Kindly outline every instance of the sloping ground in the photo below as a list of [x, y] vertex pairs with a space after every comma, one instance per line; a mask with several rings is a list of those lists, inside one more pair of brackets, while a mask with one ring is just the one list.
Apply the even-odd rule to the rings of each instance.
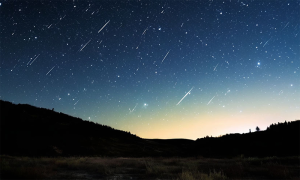
[[300, 156], [300, 121], [280, 123], [276, 125], [272, 125], [265, 131], [243, 134], [230, 134], [218, 138], [210, 137], [198, 139], [196, 141], [184, 139], [170, 139], [166, 140], [158, 139], [143, 139], [124, 131], [114, 129], [108, 126], [97, 124], [93, 122], [83, 120], [50, 110], [22, 104], [14, 104], [0, 100], [0, 140], [1, 144], [0, 149], [1, 154], [22, 156], [97, 156], [124, 157], [172, 157], [176, 156], [183, 157], [193, 157], [198, 156], [223, 158], [241, 156], [250, 157], [257, 156], [261, 157], [272, 156]]
[[211, 157], [233, 157], [239, 155], [250, 157], [256, 156], [260, 157], [273, 156], [300, 156], [300, 121], [298, 121], [279, 123], [276, 125], [271, 125], [266, 131], [262, 131], [244, 134], [231, 134], [223, 136], [219, 138], [209, 137], [196, 140], [198, 153], [204, 156]]
[[118, 156], [136, 157], [147, 156], [173, 156], [184, 155], [190, 144], [195, 141], [187, 140], [183, 140], [177, 141], [188, 144], [176, 143], [165, 143], [169, 140], [159, 141], [161, 140], [146, 140], [126, 132], [114, 129], [108, 126], [97, 124], [93, 122], [82, 120], [65, 114], [42, 108], [38, 108], [30, 105], [18, 104], [18, 105], [3, 101], [0, 101], [1, 116], [0, 120], [1, 124], [0, 128], [1, 134], [1, 154], [24, 156]]
[[1, 154], [19, 155], [40, 156], [45, 156], [60, 155], [64, 156], [79, 155], [130, 155], [134, 151], [138, 152], [139, 146], [138, 146], [143, 140], [136, 136], [129, 133], [91, 122], [72, 117], [65, 114], [41, 108], [37, 108], [29, 105], [17, 105], [7, 102], [1, 101]]

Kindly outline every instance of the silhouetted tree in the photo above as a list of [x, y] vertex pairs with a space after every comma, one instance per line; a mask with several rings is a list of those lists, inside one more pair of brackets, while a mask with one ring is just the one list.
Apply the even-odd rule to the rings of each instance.
[[260, 129], [257, 125], [256, 130], [256, 131], [260, 131]]

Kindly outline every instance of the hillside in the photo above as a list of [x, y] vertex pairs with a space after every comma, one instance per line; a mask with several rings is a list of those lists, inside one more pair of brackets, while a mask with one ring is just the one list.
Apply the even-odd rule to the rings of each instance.
[[202, 138], [196, 140], [198, 152], [204, 156], [225, 157], [232, 157], [237, 155], [266, 157], [267, 156], [285, 156], [300, 155], [300, 120], [297, 121], [280, 123], [273, 125], [273, 124], [268, 127], [266, 131], [259, 131], [250, 133], [242, 134], [229, 134], [218, 138], [210, 137]]
[[103, 125], [73, 117], [66, 114], [53, 111], [48, 109], [40, 108], [25, 104], [14, 104], [4, 101], [0, 101], [1, 117], [0, 115], [1, 147], [1, 154], [29, 156], [116, 156], [129, 156], [133, 157], [148, 156], [184, 156], [182, 149], [187, 149], [185, 143], [195, 142], [191, 140], [181, 140], [180, 143], [171, 144], [167, 146], [155, 140], [149, 140], [143, 139], [124, 131], [114, 129], [108, 126]]
[[246, 156], [280, 156], [299, 155], [299, 149], [300, 143], [299, 139], [300, 121], [287, 122], [269, 126], [268, 130], [244, 134], [230, 134], [217, 138], [209, 137], [198, 139], [196, 141], [184, 139], [171, 139], [167, 140], [155, 139], [143, 139], [128, 132], [114, 129], [108, 126], [103, 125], [73, 117], [66, 114], [43, 108], [39, 108], [25, 104], [14, 104], [4, 101], [0, 101], [0, 130], [1, 154], [23, 156], [112, 156], [117, 157], [124, 156], [131, 157], [154, 156], [182, 156], [231, 157], [243, 155]]

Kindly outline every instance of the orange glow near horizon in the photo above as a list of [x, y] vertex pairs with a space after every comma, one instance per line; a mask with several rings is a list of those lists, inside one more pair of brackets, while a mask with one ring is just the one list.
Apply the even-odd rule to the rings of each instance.
[[293, 121], [297, 114], [296, 109], [290, 112], [287, 117], [285, 111], [280, 111], [280, 107], [270, 106], [272, 107], [265, 106], [252, 108], [248, 107], [245, 111], [237, 111], [234, 113], [225, 109], [220, 108], [211, 108], [210, 111], [205, 106], [185, 108], [183, 111], [181, 107], [173, 106], [175, 107], [161, 111], [145, 112], [141, 114], [131, 114], [124, 120], [124, 124], [119, 124], [116, 128], [125, 130], [137, 135], [138, 136], [144, 138], [150, 138], [167, 139], [178, 138], [195, 139], [210, 136], [216, 137], [222, 135], [233, 133], [248, 133], [250, 128], [253, 133], [258, 125], [261, 130], [265, 130], [270, 124], [280, 122], [289, 121]]
[[[141, 127], [132, 128], [131, 131], [132, 133], [137, 135], [142, 138], [155, 139], [174, 139], [178, 138], [191, 139], [195, 140], [195, 139], [204, 137], [208, 135], [209, 136], [217, 137], [218, 136], [233, 133], [248, 133], [250, 128], [253, 133], [255, 130], [256, 126], [259, 126], [261, 130], [265, 130], [270, 124], [280, 122], [284, 122], [284, 120], [275, 122], [271, 120], [267, 123], [266, 121], [262, 123], [262, 119], [265, 120], [264, 118], [256, 120], [258, 121], [247, 120], [243, 123], [238, 123], [231, 121], [232, 122], [227, 121], [225, 124], [224, 122], [215, 120], [214, 123], [206, 123], [198, 122], [187, 124], [181, 123], [177, 123], [171, 124], [167, 126], [162, 126], [158, 124], [150, 126], [146, 128], [139, 128]], [[289, 121], [294, 121], [292, 120], [286, 120]]]

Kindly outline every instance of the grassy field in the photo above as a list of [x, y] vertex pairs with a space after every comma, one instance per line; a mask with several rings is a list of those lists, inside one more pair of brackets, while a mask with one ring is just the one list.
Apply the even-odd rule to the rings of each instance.
[[199, 158], [123, 158], [89, 157], [58, 157], [54, 158], [46, 157], [35, 158], [25, 157], [15, 157], [2, 155], [0, 158], [0, 167], [1, 179], [99, 179], [106, 180], [144, 179], [177, 180], [212, 180], [237, 179], [300, 179], [300, 157], [279, 157], [257, 158], [251, 158], [239, 157], [231, 159], [216, 159], [197, 157]]

